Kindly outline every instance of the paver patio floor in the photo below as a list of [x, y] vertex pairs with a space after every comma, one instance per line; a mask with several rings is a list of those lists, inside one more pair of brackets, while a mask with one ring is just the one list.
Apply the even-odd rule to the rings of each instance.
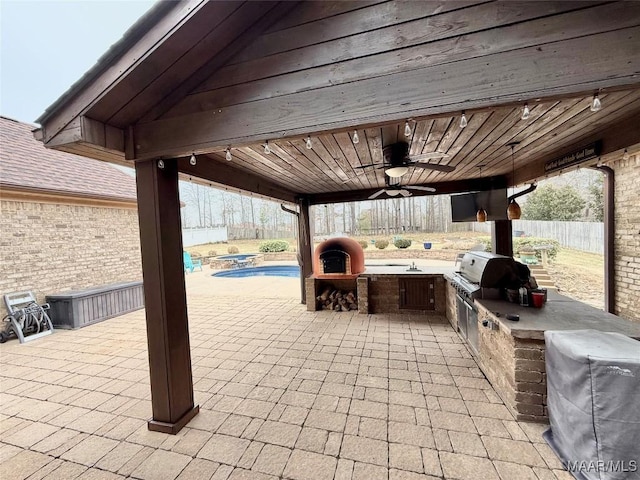
[[176, 436], [147, 431], [146, 421], [151, 415], [144, 313], [139, 311], [74, 331], [58, 331], [52, 335], [21, 346], [15, 339], [0, 347], [0, 477], [7, 480], [32, 479], [201, 479], [392, 480], [445, 479], [566, 480], [572, 478], [540, 437], [545, 425], [516, 422], [478, 368], [465, 346], [443, 317], [430, 322], [413, 315], [362, 315], [355, 313], [307, 312], [298, 299], [298, 279], [266, 279], [268, 287], [260, 288], [265, 278], [230, 284], [235, 290], [198, 272], [187, 277], [194, 388], [200, 413]]

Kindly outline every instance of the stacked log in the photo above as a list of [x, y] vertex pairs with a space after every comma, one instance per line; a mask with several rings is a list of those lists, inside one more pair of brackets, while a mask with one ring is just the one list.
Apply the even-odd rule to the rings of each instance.
[[327, 286], [320, 295], [316, 297], [317, 303], [317, 308], [325, 310], [341, 311], [345, 312], [354, 310], [358, 310], [358, 305], [357, 298], [354, 291], [346, 291]]

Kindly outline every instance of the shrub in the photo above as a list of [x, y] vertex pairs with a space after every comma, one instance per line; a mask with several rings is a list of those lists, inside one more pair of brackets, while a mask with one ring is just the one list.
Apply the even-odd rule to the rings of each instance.
[[380, 249], [384, 249], [389, 245], [389, 241], [385, 240], [377, 240], [375, 243], [376, 248]]
[[195, 251], [188, 251], [192, 259], [197, 259], [202, 257], [202, 256], [199, 252]]
[[368, 242], [366, 241], [358, 241], [359, 245], [364, 249], [367, 249], [368, 247]]
[[480, 244], [484, 246], [484, 251], [489, 252], [493, 251], [492, 250], [492, 242], [491, 237], [478, 237], [477, 239], [476, 237], [477, 244]]
[[215, 250], [211, 250], [208, 252], [208, 256], [217, 256], [217, 252]]
[[409, 239], [397, 238], [394, 242], [395, 247], [399, 249], [405, 249], [409, 247], [411, 245], [412, 241]]
[[273, 240], [267, 241], [262, 242], [259, 246], [259, 252], [263, 253], [272, 252], [283, 252], [289, 250], [289, 245], [287, 241], [281, 240]]
[[239, 252], [239, 248], [236, 246], [232, 246], [234, 245], [230, 246], [229, 246], [227, 250], [229, 254], [238, 254]]

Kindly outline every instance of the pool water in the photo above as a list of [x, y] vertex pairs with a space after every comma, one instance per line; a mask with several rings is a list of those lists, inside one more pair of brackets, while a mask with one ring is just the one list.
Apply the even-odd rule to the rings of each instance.
[[216, 259], [225, 260], [245, 260], [248, 258], [252, 257], [256, 257], [256, 254], [231, 254], [227, 255], [224, 255], [216, 257]]
[[290, 277], [299, 278], [300, 274], [300, 268], [294, 264], [289, 266], [268, 266], [252, 267], [229, 270], [227, 270], [212, 274], [215, 277], [223, 277], [240, 278], [258, 276], [269, 276]]

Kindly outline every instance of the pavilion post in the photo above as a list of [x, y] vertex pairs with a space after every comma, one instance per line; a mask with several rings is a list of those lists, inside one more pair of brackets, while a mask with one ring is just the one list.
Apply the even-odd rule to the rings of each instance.
[[615, 277], [615, 174], [613, 169], [607, 166], [602, 166], [597, 169], [602, 172], [604, 176], [604, 186], [603, 190], [604, 204], [604, 265], [605, 280], [604, 284], [605, 294], [604, 310], [615, 315], [616, 301], [615, 294], [616, 290]]
[[310, 204], [309, 199], [304, 197], [299, 199], [298, 236], [298, 256], [300, 265], [301, 295], [301, 303], [306, 305], [306, 300], [305, 280], [313, 271], [312, 258], [313, 260], [313, 236], [311, 231], [310, 212]]
[[508, 256], [513, 256], [514, 254], [513, 250], [512, 229], [512, 222], [508, 220], [496, 220], [492, 225], [491, 229], [492, 239], [492, 247], [493, 253]]
[[194, 398], [183, 262], [180, 208], [178, 186], [178, 170], [176, 160], [163, 160], [162, 169], [159, 165], [160, 161], [150, 160], [136, 162], [137, 192], [148, 346], [152, 406], [152, 419], [148, 421], [148, 429], [175, 435], [192, 418], [198, 413], [199, 407], [194, 405]]

